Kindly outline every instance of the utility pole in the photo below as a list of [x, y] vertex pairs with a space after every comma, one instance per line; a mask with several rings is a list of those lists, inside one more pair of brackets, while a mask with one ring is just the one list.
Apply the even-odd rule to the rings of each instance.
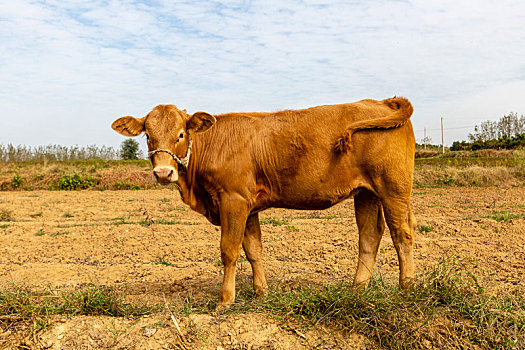
[[444, 134], [443, 121], [443, 117], [441, 117], [441, 126], [442, 142], [442, 153], [445, 153], [444, 138]]
[[423, 138], [424, 142], [424, 148], [426, 151], [427, 147], [427, 141], [426, 130], [426, 126], [424, 129], [424, 140]]

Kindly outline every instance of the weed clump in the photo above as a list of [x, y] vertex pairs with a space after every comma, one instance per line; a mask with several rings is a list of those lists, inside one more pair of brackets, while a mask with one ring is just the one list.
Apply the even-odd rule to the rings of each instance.
[[422, 225], [418, 227], [418, 231], [422, 233], [428, 233], [433, 231], [433, 228], [430, 226]]
[[9, 221], [13, 221], [13, 212], [10, 210], [5, 209], [1, 209], [0, 212], [0, 221], [8, 222]]
[[116, 190], [139, 190], [142, 188], [138, 185], [131, 184], [125, 181], [118, 181], [113, 185], [113, 189]]
[[521, 213], [522, 214], [515, 214], [505, 211], [497, 212], [497, 211], [492, 213], [489, 217], [490, 218], [498, 222], [506, 221], [518, 218], [525, 218], [525, 214]]

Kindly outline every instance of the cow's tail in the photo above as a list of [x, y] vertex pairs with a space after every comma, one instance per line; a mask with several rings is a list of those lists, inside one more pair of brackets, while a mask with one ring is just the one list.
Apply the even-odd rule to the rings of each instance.
[[401, 127], [409, 120], [413, 112], [413, 108], [409, 100], [403, 97], [394, 97], [392, 98], [383, 100], [383, 105], [384, 104], [392, 109], [393, 113], [387, 117], [367, 120], [363, 120], [352, 123], [341, 137], [336, 141], [335, 149], [340, 152], [346, 152], [351, 150], [351, 139], [353, 134], [361, 130], [378, 129], [388, 129]]

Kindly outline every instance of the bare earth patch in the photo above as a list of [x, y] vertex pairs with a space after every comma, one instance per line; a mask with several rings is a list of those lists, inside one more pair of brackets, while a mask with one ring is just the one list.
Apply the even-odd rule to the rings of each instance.
[[[176, 308], [186, 297], [196, 301], [215, 300], [222, 277], [219, 248], [220, 231], [184, 205], [172, 189], [146, 191], [0, 192], [0, 212], [5, 221], [0, 221], [0, 281], [2, 288], [12, 284], [42, 288], [78, 289], [90, 283], [126, 287], [129, 300], [164, 304], [164, 298]], [[41, 335], [40, 344], [53, 349], [129, 348], [133, 349], [192, 348], [217, 349], [266, 349], [331, 348], [365, 349], [371, 346], [366, 338], [317, 326], [308, 329], [258, 313], [212, 315], [176, 313], [184, 339], [178, 333], [168, 313], [164, 311], [139, 319], [81, 316], [68, 318], [56, 316], [50, 328]], [[497, 288], [509, 290], [525, 289], [525, 188], [469, 188], [451, 187], [432, 189], [416, 189], [413, 196], [413, 210], [420, 226], [415, 243], [416, 268], [420, 271], [432, 267], [444, 256], [453, 254], [466, 261], [479, 274]], [[266, 273], [270, 284], [321, 284], [352, 279], [356, 264], [358, 239], [352, 200], [325, 211], [268, 210], [261, 215]], [[381, 244], [376, 272], [397, 278], [397, 257], [387, 231]], [[25, 342], [14, 333], [1, 329], [0, 349]], [[241, 258], [237, 274], [239, 283], [248, 281], [251, 274], [250, 264]]]

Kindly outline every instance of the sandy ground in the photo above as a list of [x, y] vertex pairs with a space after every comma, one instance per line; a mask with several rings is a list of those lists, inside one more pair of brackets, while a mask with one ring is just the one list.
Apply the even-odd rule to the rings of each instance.
[[[0, 282], [3, 287], [13, 284], [45, 288], [78, 288], [90, 283], [127, 287], [129, 297], [136, 300], [158, 302], [164, 298], [174, 304], [189, 296], [196, 301], [208, 299], [217, 294], [222, 275], [219, 250], [220, 231], [184, 205], [172, 189], [142, 191], [0, 192], [0, 212], [10, 212], [11, 221], [0, 223]], [[499, 288], [525, 290], [525, 188], [457, 188], [417, 189], [413, 196], [413, 207], [420, 226], [428, 227], [430, 232], [418, 232], [414, 242], [416, 269], [420, 271], [433, 266], [445, 256], [454, 254]], [[229, 315], [200, 315], [180, 316], [181, 328], [186, 340], [183, 346], [166, 311], [136, 320], [105, 317], [86, 317], [60, 318], [41, 336], [41, 344], [51, 349], [129, 348], [134, 349], [193, 348], [216, 349], [292, 349], [312, 347], [362, 349], [371, 347], [369, 342], [360, 335], [336, 333], [322, 327], [308, 330], [256, 313]], [[268, 283], [316, 284], [352, 279], [356, 264], [358, 235], [353, 210], [353, 200], [324, 211], [299, 211], [274, 209], [263, 212], [260, 219], [275, 222], [263, 225], [264, 258]], [[397, 277], [397, 257], [387, 230], [381, 244], [376, 269], [384, 275]], [[245, 282], [251, 274], [249, 263], [244, 261], [239, 264], [238, 282]], [[0, 331], [0, 348], [8, 347], [6, 339], [16, 336]], [[152, 217], [155, 223], [147, 227], [139, 223]], [[503, 216], [505, 220], [497, 222], [493, 215]], [[523, 218], [509, 218], [512, 214]]]

